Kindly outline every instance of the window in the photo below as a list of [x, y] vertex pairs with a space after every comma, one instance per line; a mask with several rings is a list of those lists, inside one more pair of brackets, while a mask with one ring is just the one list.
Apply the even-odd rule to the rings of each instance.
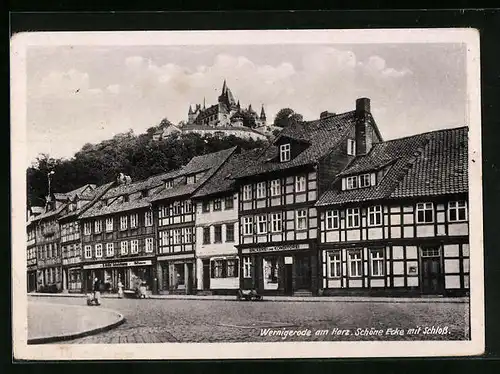
[[417, 206], [417, 223], [432, 223], [434, 220], [434, 214], [433, 203], [418, 203]]
[[128, 243], [127, 241], [123, 241], [120, 243], [121, 255], [127, 255], [128, 253]]
[[130, 226], [131, 228], [135, 228], [138, 227], [138, 214], [136, 213], [130, 215]]
[[196, 176], [194, 175], [189, 175], [191, 176], [187, 176], [186, 180], [186, 184], [194, 184], [196, 181]]
[[371, 178], [370, 174], [363, 174], [359, 176], [359, 188], [370, 187], [371, 185]]
[[347, 142], [347, 154], [350, 155], [355, 155], [356, 153], [356, 144], [355, 140], [351, 139], [348, 139]]
[[360, 212], [359, 208], [348, 208], [346, 213], [347, 217], [347, 222], [346, 227], [349, 228], [356, 228], [360, 226]]
[[226, 242], [234, 242], [234, 224], [226, 224]]
[[377, 226], [382, 224], [382, 206], [372, 206], [368, 208], [368, 225], [371, 226]]
[[210, 227], [206, 227], [204, 228], [203, 229], [203, 244], [210, 244]]
[[354, 277], [361, 277], [362, 275], [362, 266], [361, 253], [358, 249], [354, 251], [349, 251], [349, 276]]
[[91, 233], [91, 223], [89, 222], [85, 222], [84, 225], [84, 234], [86, 235], [90, 235]]
[[92, 257], [92, 249], [91, 245], [85, 245], [85, 258], [89, 259], [90, 258]]
[[329, 262], [328, 271], [329, 271], [328, 276], [330, 278], [334, 278], [341, 277], [341, 256], [340, 251], [336, 251], [334, 252], [330, 252], [328, 255], [328, 264]]
[[346, 189], [354, 189], [358, 188], [358, 180], [357, 176], [346, 177]]
[[243, 277], [246, 278], [251, 278], [251, 266], [252, 266], [250, 257], [243, 257]]
[[263, 234], [267, 233], [267, 216], [265, 215], [259, 215], [257, 218], [257, 233], [259, 234]]
[[136, 254], [140, 251], [139, 250], [138, 240], [136, 239], [131, 241], [131, 251], [130, 249], [131, 254]]
[[152, 211], [146, 211], [145, 214], [145, 226], [148, 227], [153, 225], [153, 216]]
[[101, 258], [103, 254], [102, 249], [102, 244], [96, 244], [95, 247], [95, 257], [97, 258]]
[[271, 216], [271, 231], [274, 232], [281, 232], [282, 230], [282, 218], [281, 213], [272, 213]]
[[190, 200], [186, 200], [184, 203], [184, 213], [191, 213], [192, 211], [192, 204]]
[[329, 230], [334, 229], [338, 229], [339, 227], [339, 211], [337, 210], [328, 210], [330, 211], [326, 211], [326, 229]]
[[383, 249], [378, 249], [374, 250], [370, 250], [371, 271], [371, 275], [374, 276], [383, 276], [384, 274], [384, 253]]
[[181, 206], [179, 202], [177, 201], [173, 203], [173, 215], [180, 215], [181, 213]]
[[259, 199], [261, 198], [265, 198], [266, 196], [266, 182], [261, 182], [257, 183], [256, 197]]
[[128, 223], [127, 216], [121, 216], [120, 219], [120, 230], [126, 230], [128, 225]]
[[146, 238], [145, 241], [145, 252], [149, 253], [153, 252], [153, 238]]
[[221, 243], [222, 241], [222, 225], [214, 225], [214, 243]]
[[234, 259], [231, 259], [227, 260], [227, 274], [226, 272], [227, 277], [238, 277], [238, 260]]
[[233, 196], [230, 196], [225, 198], [225, 210], [230, 210], [234, 208], [234, 200]]
[[286, 144], [280, 145], [280, 162], [285, 162], [290, 160], [290, 144], [288, 143]]
[[244, 217], [244, 235], [249, 235], [253, 234], [253, 217]]
[[223, 260], [214, 260], [212, 263], [212, 278], [222, 278], [223, 276], [223, 270], [224, 266]]
[[452, 201], [448, 203], [448, 220], [451, 222], [467, 221], [467, 209], [466, 202], [464, 201]]
[[429, 247], [427, 248], [422, 248], [421, 251], [421, 257], [439, 257], [440, 255], [440, 247]]
[[221, 199], [215, 199], [214, 202], [214, 211], [220, 211], [222, 208], [222, 203]]
[[281, 186], [280, 179], [276, 179], [271, 181], [271, 196], [279, 196], [281, 191]]
[[114, 244], [112, 243], [107, 243], [106, 246], [106, 256], [110, 257], [113, 256], [114, 256]]
[[305, 192], [306, 190], [306, 180], [305, 176], [297, 176], [295, 179], [295, 192]]
[[174, 229], [173, 232], [173, 244], [176, 245], [181, 244], [181, 230], [179, 229]]
[[243, 200], [246, 201], [247, 201], [252, 199], [252, 185], [244, 185], [243, 188]]
[[170, 189], [173, 188], [173, 180], [167, 180], [165, 183], [165, 185], [166, 189]]
[[204, 201], [202, 204], [202, 212], [210, 212], [210, 201]]
[[299, 230], [303, 230], [307, 229], [307, 212], [305, 209], [301, 209], [296, 211], [296, 229]]
[[113, 219], [112, 217], [108, 217], [107, 219], [106, 217], [106, 231], [109, 232], [113, 231]]

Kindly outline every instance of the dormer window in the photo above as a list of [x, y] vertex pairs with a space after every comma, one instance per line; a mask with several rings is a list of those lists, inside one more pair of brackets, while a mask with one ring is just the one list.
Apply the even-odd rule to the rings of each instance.
[[123, 202], [129, 202], [129, 196], [127, 195], [123, 195]]
[[356, 144], [355, 140], [351, 139], [347, 139], [347, 154], [349, 155], [353, 155], [353, 157], [356, 153]]
[[290, 143], [286, 143], [288, 144], [284, 144], [280, 145], [280, 162], [283, 162], [290, 161], [291, 154], [290, 147]]
[[368, 187], [371, 185], [371, 181], [370, 174], [364, 174], [359, 176], [359, 188]]
[[370, 187], [375, 185], [375, 173], [368, 173], [355, 176], [351, 176], [344, 178], [342, 182], [343, 184], [343, 190], [348, 190], [362, 188]]
[[146, 189], [141, 191], [141, 196], [143, 197], [147, 197], [149, 194], [149, 190]]
[[358, 187], [358, 177], [356, 176], [346, 177], [346, 189], [357, 189]]
[[187, 176], [186, 181], [187, 184], [194, 184], [196, 181], [196, 175], [189, 175], [191, 176]]
[[165, 183], [165, 185], [166, 189], [170, 189], [173, 188], [173, 180], [171, 179], [172, 180], [167, 180]]

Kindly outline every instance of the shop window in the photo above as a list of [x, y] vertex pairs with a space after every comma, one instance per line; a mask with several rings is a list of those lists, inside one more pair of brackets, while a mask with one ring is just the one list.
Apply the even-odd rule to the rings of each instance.
[[371, 273], [372, 276], [383, 276], [384, 274], [384, 250], [382, 249], [376, 249], [370, 251]]
[[271, 196], [279, 196], [281, 191], [281, 186], [280, 179], [276, 179], [271, 181]]
[[257, 184], [256, 194], [257, 199], [265, 198], [266, 196], [266, 182], [260, 182], [258, 183]]
[[221, 243], [222, 241], [222, 225], [214, 225], [214, 243]]
[[152, 211], [146, 211], [145, 214], [145, 226], [148, 227], [153, 225], [153, 216]]
[[178, 288], [184, 288], [185, 284], [185, 279], [184, 264], [176, 264], [175, 263], [174, 268], [176, 279], [176, 283]]
[[306, 180], [305, 176], [298, 176], [296, 177], [295, 178], [295, 192], [299, 193], [301, 192], [305, 192], [306, 190]]
[[110, 232], [113, 231], [113, 219], [112, 217], [108, 217], [107, 219], [106, 217], [106, 232]]
[[220, 211], [222, 208], [222, 203], [221, 199], [215, 199], [214, 202], [214, 206], [213, 210], [216, 211]]
[[378, 205], [379, 206], [372, 206], [368, 208], [368, 225], [371, 226], [378, 226], [382, 224], [382, 206]]
[[230, 210], [234, 208], [234, 200], [233, 196], [229, 196], [225, 198], [225, 203], [224, 201], [225, 206], [225, 210]]
[[329, 270], [328, 277], [330, 278], [334, 278], [341, 277], [342, 272], [341, 271], [341, 255], [340, 251], [334, 251], [336, 252], [332, 252], [328, 253], [328, 272]]
[[236, 259], [228, 259], [227, 262], [227, 277], [238, 277], [238, 260]]
[[210, 244], [210, 227], [206, 227], [204, 228], [203, 229], [203, 244]]
[[360, 209], [358, 208], [348, 208], [346, 212], [347, 220], [346, 228], [356, 228], [360, 226]]
[[416, 211], [417, 215], [417, 223], [433, 223], [434, 219], [434, 212], [433, 203], [428, 202], [430, 203], [417, 203], [417, 207]]
[[251, 259], [250, 257], [243, 257], [243, 277], [246, 278], [251, 278], [252, 274], [251, 269], [252, 266]]
[[246, 201], [247, 201], [252, 199], [252, 185], [244, 185], [243, 188], [243, 200]]
[[296, 229], [299, 230], [303, 230], [307, 229], [307, 210], [303, 209], [296, 211]]
[[276, 257], [272, 257], [270, 258], [264, 258], [263, 261], [264, 288], [265, 289], [278, 289], [278, 261]]
[[448, 204], [448, 220], [451, 222], [455, 222], [466, 221], [467, 219], [467, 206], [465, 201], [450, 201]]
[[253, 217], [244, 217], [244, 235], [251, 235], [253, 232]]
[[222, 260], [213, 260], [212, 263], [212, 278], [224, 278], [224, 261]]
[[153, 252], [153, 238], [146, 238], [145, 241], [145, 250], [148, 254], [149, 253]]
[[339, 211], [337, 210], [328, 210], [330, 211], [326, 211], [326, 228], [327, 230], [338, 229], [339, 227]]
[[202, 204], [202, 212], [206, 213], [209, 212], [210, 212], [210, 201], [204, 201]]
[[348, 255], [349, 265], [349, 276], [352, 277], [361, 277], [362, 275], [362, 266], [361, 251], [359, 250], [350, 250]]

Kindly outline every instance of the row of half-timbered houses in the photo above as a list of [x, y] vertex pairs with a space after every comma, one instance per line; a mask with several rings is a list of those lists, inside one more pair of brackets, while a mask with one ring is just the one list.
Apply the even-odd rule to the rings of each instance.
[[[133, 288], [137, 281], [146, 283], [152, 293], [213, 293], [236, 294], [238, 289], [254, 289], [263, 294], [288, 295], [419, 295], [423, 294], [464, 295], [469, 289], [468, 149], [467, 126], [384, 141], [371, 113], [369, 98], [357, 99], [355, 110], [341, 114], [323, 113], [318, 120], [294, 124], [283, 130], [267, 148], [247, 151], [233, 148], [196, 157], [179, 169], [140, 181], [120, 180], [98, 187], [90, 185], [63, 195], [42, 213], [29, 219], [28, 226], [28, 290], [54, 284], [60, 289], [77, 292], [89, 290], [95, 277], [103, 281], [105, 291], [115, 292], [119, 281], [127, 288]], [[49, 245], [57, 256], [47, 257]], [[32, 278], [34, 267], [37, 271], [37, 286]]]

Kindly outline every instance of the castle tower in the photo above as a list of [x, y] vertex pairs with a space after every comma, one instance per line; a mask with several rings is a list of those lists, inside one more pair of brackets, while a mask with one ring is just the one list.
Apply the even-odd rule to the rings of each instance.
[[264, 110], [264, 106], [262, 105], [261, 109], [260, 120], [264, 122], [266, 121], [266, 115]]
[[188, 123], [191, 124], [193, 123], [196, 117], [192, 109], [191, 105], [189, 106], [188, 115]]

